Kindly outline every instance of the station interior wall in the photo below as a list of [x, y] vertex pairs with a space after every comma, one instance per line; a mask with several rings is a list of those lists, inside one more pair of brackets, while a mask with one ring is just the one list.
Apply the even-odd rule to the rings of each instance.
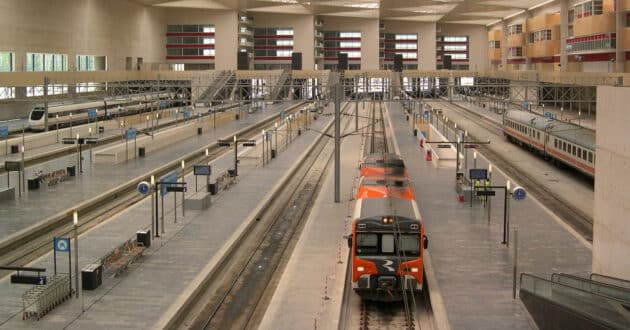
[[436, 31], [436, 24], [427, 22], [400, 21], [388, 20], [384, 20], [385, 32], [390, 33], [417, 33], [418, 37], [418, 61], [417, 59], [418, 70], [435, 70], [436, 66], [435, 53], [436, 55], [436, 43], [435, 39]]
[[465, 35], [469, 36], [469, 70], [487, 70], [489, 65], [488, 60], [488, 35], [486, 26], [482, 25], [458, 24], [437, 24], [437, 35], [451, 35], [456, 36]]
[[254, 19], [254, 27], [280, 28], [289, 27], [293, 28], [294, 36], [294, 45], [293, 52], [302, 52], [302, 69], [307, 70], [312, 70], [315, 64], [314, 49], [314, 40], [315, 36], [314, 27], [314, 22], [315, 18], [313, 15], [295, 14], [288, 15], [286, 14], [277, 14], [266, 13], [262, 14], [256, 14], [252, 15]]
[[597, 156], [596, 167], [593, 240], [593, 272], [606, 275], [630, 279], [630, 258], [628, 254], [630, 250], [630, 219], [628, 215], [630, 211], [630, 175], [627, 170], [630, 166], [630, 146], [627, 142], [627, 129], [630, 125], [630, 119], [627, 115], [627, 106], [630, 102], [630, 87], [597, 86], [597, 100], [598, 108], [606, 110], [606, 116], [598, 116], [596, 126], [596, 152]]
[[380, 68], [379, 55], [379, 41], [380, 35], [379, 20], [375, 18], [356, 18], [323, 16], [324, 24], [323, 31], [357, 31], [361, 32], [361, 70], [377, 70]]

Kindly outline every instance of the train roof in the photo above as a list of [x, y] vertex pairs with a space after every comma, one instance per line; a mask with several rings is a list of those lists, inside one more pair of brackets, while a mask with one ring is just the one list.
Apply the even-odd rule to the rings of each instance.
[[366, 198], [361, 200], [361, 211], [360, 218], [391, 216], [398, 216], [412, 219], [416, 219], [416, 214], [415, 201], [405, 200], [407, 199], [391, 198]]
[[514, 121], [519, 122], [525, 125], [531, 126], [537, 129], [549, 132], [549, 134], [595, 151], [595, 133], [592, 129], [585, 128], [575, 124], [544, 117], [534, 113], [518, 110], [510, 110], [505, 113], [505, 116]]

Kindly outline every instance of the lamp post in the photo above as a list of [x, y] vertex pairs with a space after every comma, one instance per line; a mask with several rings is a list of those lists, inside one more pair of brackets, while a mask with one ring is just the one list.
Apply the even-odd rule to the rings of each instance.
[[[25, 175], [25, 147], [23, 144], [21, 147], [21, 170], [19, 173], [21, 174], [21, 178], [19, 178], [20, 185], [19, 190], [20, 190], [19, 195], [20, 196], [21, 196], [22, 190], [23, 188], [25, 193], [26, 192]], [[9, 173], [6, 174], [9, 175]]]
[[266, 130], [262, 129], [262, 165], [264, 168], [265, 164], [265, 131]]
[[277, 147], [278, 141], [278, 124], [279, 123], [275, 122], [274, 127], [275, 127], [274, 131], [275, 139], [275, 150], [277, 156], [278, 150], [278, 145]]
[[75, 254], [75, 280], [76, 298], [79, 298], [80, 287], [79, 284], [79, 273], [78, 246], [78, 214], [77, 210], [74, 210], [73, 215], [73, 224], [74, 236], [75, 250], [74, 248]]
[[[489, 225], [491, 218], [492, 207], [491, 209], [491, 200], [490, 196], [487, 196], [487, 210], [488, 208], [487, 219]], [[493, 167], [492, 164], [489, 164], [488, 167], [488, 181], [490, 181], [490, 185], [491, 185], [492, 175], [492, 171]]]
[[[508, 247], [509, 245], [509, 231], [507, 230], [509, 227], [510, 220], [509, 207], [509, 201], [510, 199], [506, 197], [505, 199], [504, 208], [504, 213], [506, 217], [506, 221], [504, 221], [504, 239], [503, 244], [507, 244]], [[511, 184], [510, 180], [506, 180], [506, 195], [510, 193], [511, 185]]]
[[69, 134], [70, 138], [73, 136], [72, 131], [72, 113], [69, 113], [70, 121], [70, 132]]
[[56, 114], [56, 134], [57, 144], [59, 141], [59, 116], [60, 115]]
[[[151, 228], [155, 234], [155, 229], [154, 225], [157, 221], [157, 215], [155, 211], [156, 207], [155, 199], [150, 197], [151, 201]], [[155, 176], [151, 174], [150, 181], [150, 187], [151, 191], [150, 193], [154, 192], [156, 188], [155, 181]]]
[[[182, 217], [185, 217], [185, 191], [186, 190], [182, 191]], [[182, 182], [185, 182], [185, 160], [183, 160], [181, 161], [182, 177]]]

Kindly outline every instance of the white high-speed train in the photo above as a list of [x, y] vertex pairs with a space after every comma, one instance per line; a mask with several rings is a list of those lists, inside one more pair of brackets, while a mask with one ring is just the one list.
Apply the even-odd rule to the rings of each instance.
[[[126, 115], [168, 107], [177, 106], [180, 102], [174, 98], [177, 96], [173, 93], [161, 92], [152, 92], [123, 96], [106, 98], [103, 100], [78, 103], [69, 103], [49, 104], [48, 109], [48, 124], [49, 128], [62, 127], [86, 122], [90, 119], [89, 114], [89, 110], [96, 110], [96, 118], [100, 119], [104, 119], [114, 115]], [[32, 131], [41, 131], [45, 130], [45, 109], [43, 105], [37, 105], [32, 110], [29, 116], [29, 126]]]

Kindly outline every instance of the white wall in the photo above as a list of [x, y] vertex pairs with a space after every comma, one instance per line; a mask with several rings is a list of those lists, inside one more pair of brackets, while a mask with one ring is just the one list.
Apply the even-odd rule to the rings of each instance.
[[23, 71], [25, 64], [25, 53], [30, 52], [68, 53], [69, 70], [74, 70], [75, 55], [90, 55], [107, 56], [108, 70], [125, 70], [125, 57], [134, 57], [134, 65], [137, 57], [142, 57], [145, 63], [163, 62], [165, 57], [165, 37], [166, 27], [164, 23], [162, 9], [147, 7], [130, 1], [116, 0], [53, 0], [1, 0], [0, 5], [0, 50], [15, 52], [15, 63], [16, 71]]
[[280, 14], [258, 13], [254, 15], [254, 27], [263, 27], [274, 28], [291, 27], [294, 31], [294, 47], [293, 52], [302, 52], [302, 69], [306, 70], [310, 70], [314, 69], [314, 15]]
[[[215, 70], [235, 70], [237, 66], [238, 34], [238, 11], [220, 10], [186, 9], [167, 9], [165, 15], [164, 30], [167, 24], [213, 24], [215, 28]], [[193, 63], [199, 63], [199, 61], [190, 61]], [[164, 44], [166, 41], [166, 37], [164, 37]], [[166, 46], [162, 44], [162, 49]], [[164, 57], [161, 61], [165, 61]]]
[[436, 43], [435, 39], [436, 33], [436, 23], [422, 22], [400, 21], [385, 20], [383, 22], [385, 26], [385, 32], [390, 33], [418, 33], [418, 70], [435, 70], [436, 64]]
[[379, 39], [380, 35], [378, 19], [354, 18], [323, 16], [324, 26], [323, 31], [361, 31], [361, 70], [378, 70], [380, 66], [379, 63]]
[[465, 35], [469, 36], [469, 70], [486, 70], [488, 66], [488, 38], [486, 26], [480, 25], [456, 24], [438, 24], [437, 29], [441, 32], [437, 32], [438, 35]]
[[627, 137], [627, 129], [630, 125], [630, 118], [627, 114], [627, 106], [630, 102], [630, 88], [599, 86], [597, 90], [597, 99], [598, 109], [604, 109], [605, 113], [597, 117], [596, 150], [596, 169], [593, 240], [593, 272], [613, 276], [620, 277], [630, 280], [630, 172], [630, 141]]

